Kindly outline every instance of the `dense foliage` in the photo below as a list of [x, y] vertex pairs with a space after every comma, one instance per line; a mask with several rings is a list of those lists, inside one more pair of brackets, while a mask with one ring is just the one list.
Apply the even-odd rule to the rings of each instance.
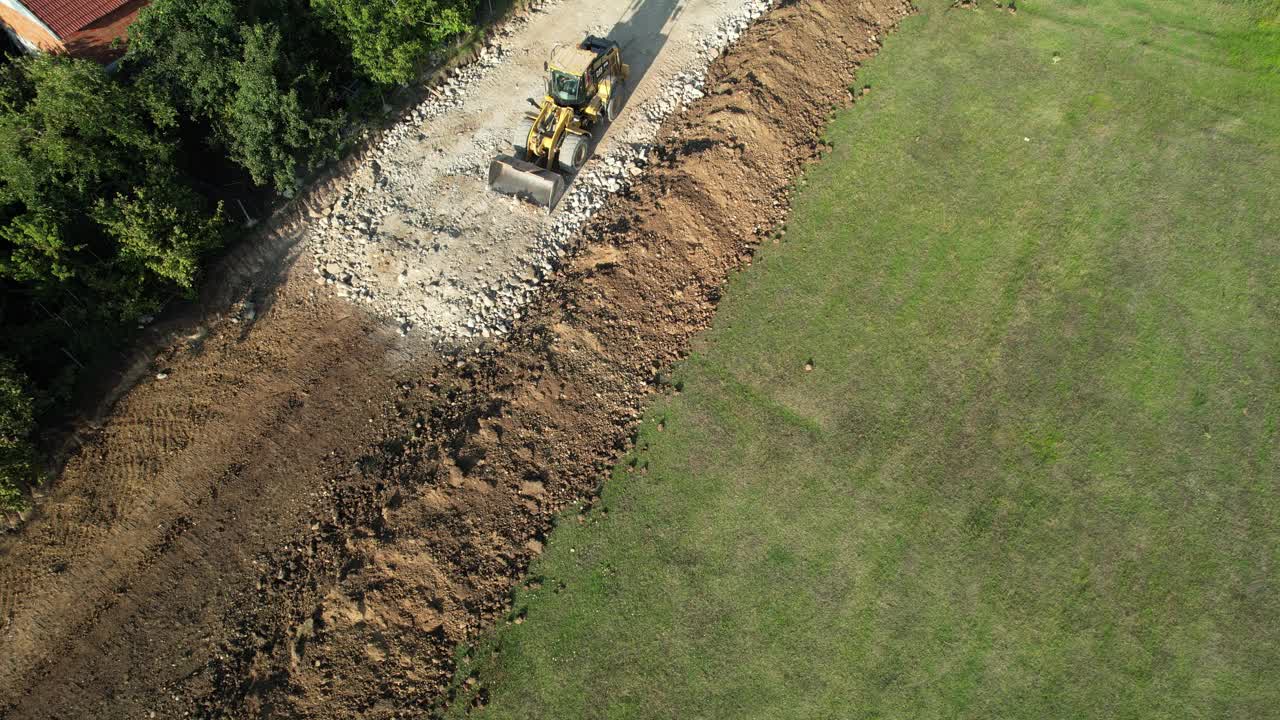
[[34, 426], [34, 414], [32, 402], [26, 386], [26, 378], [19, 373], [9, 359], [0, 356], [0, 510], [19, 510], [25, 503], [20, 488], [31, 484], [38, 479], [38, 469], [35, 453], [28, 439]]
[[343, 36], [350, 39], [353, 62], [366, 76], [377, 82], [388, 84], [407, 82], [432, 49], [449, 38], [469, 30], [468, 20], [474, 11], [474, 3], [469, 0], [421, 0], [417, 2], [400, 2], [396, 0], [311, 0], [312, 7], [325, 18], [329, 26]]
[[[340, 89], [351, 74], [344, 64], [334, 65], [331, 49], [345, 45], [311, 18], [305, 5], [283, 1], [241, 4], [232, 0], [156, 0], [131, 28], [126, 70], [137, 73], [137, 83], [165, 93], [176, 106], [209, 124], [212, 139], [224, 145], [230, 157], [249, 171], [255, 183], [290, 193], [301, 181], [301, 176], [337, 154], [339, 130], [346, 120]], [[289, 40], [286, 44], [281, 28], [287, 28]]]
[[[115, 83], [93, 62], [50, 57], [21, 58], [0, 73], [0, 237], [6, 242], [0, 256], [0, 277], [21, 283], [37, 295], [57, 295], [68, 289], [90, 293], [103, 315], [128, 320], [157, 308], [160, 293], [172, 286], [192, 288], [201, 253], [219, 244], [218, 222], [209, 219], [198, 196], [180, 183], [165, 130], [173, 125], [173, 110], [162, 100], [134, 86]], [[140, 211], [137, 203], [150, 196], [162, 206]]]
[[54, 416], [70, 397], [80, 374], [128, 337], [130, 326], [174, 297], [194, 292], [204, 263], [225, 239], [222, 201], [295, 191], [311, 171], [340, 154], [344, 134], [357, 127], [363, 106], [381, 106], [382, 87], [411, 80], [439, 45], [470, 28], [473, 0], [153, 0], [129, 30], [129, 45], [119, 73], [111, 76], [95, 63], [59, 56], [18, 58], [0, 68], [0, 324], [5, 340], [0, 368], [0, 506], [21, 502], [16, 490], [35, 481], [37, 462], [28, 440], [41, 419]]

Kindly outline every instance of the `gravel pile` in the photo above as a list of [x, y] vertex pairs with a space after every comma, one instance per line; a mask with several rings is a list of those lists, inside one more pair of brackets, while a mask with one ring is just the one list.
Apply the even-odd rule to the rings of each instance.
[[[510, 152], [509, 123], [520, 111], [501, 106], [521, 103], [529, 91], [528, 68], [513, 67], [512, 59], [534, 52], [520, 44], [530, 17], [520, 17], [499, 30], [473, 63], [453, 71], [384, 135], [308, 238], [318, 281], [335, 294], [359, 302], [396, 323], [402, 335], [416, 334], [437, 345], [505, 335], [522, 315], [522, 309], [571, 248], [575, 231], [616, 193], [622, 192], [642, 173], [661, 122], [703, 96], [703, 78], [709, 64], [773, 3], [769, 0], [723, 0], [716, 21], [693, 31], [677, 69], [657, 78], [660, 93], [629, 104], [622, 120], [627, 126], [574, 177], [554, 214], [486, 190], [487, 168], [495, 154]], [[543, 3], [532, 10], [546, 13], [555, 4]], [[474, 117], [487, 111], [496, 118]]]

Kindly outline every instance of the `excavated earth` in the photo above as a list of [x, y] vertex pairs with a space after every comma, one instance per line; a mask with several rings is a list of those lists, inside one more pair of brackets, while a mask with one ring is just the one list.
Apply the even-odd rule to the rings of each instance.
[[850, 102], [854, 71], [910, 8], [903, 0], [802, 0], [777, 7], [753, 25], [707, 72], [704, 96], [662, 125], [642, 175], [579, 230], [573, 248], [506, 337], [436, 355], [413, 350], [385, 321], [318, 291], [306, 261], [258, 295], [254, 312], [214, 323], [163, 351], [145, 380], [117, 402], [111, 418], [70, 462], [32, 521], [0, 541], [0, 716], [8, 718], [400, 718], [429, 716], [451, 703], [454, 648], [504, 617], [512, 584], [520, 582], [557, 516], [590, 503], [611, 465], [624, 450], [649, 394], [667, 391], [660, 378], [710, 320], [724, 284], [784, 219], [790, 185], [805, 163], [821, 154], [820, 133], [834, 107]]

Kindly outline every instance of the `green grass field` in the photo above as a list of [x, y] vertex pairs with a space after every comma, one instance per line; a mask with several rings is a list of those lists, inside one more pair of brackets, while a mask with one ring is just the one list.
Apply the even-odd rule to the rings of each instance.
[[829, 128], [835, 152], [809, 172], [785, 239], [731, 285], [714, 329], [676, 375], [684, 389], [651, 411], [631, 470], [619, 468], [587, 525], [563, 523], [534, 570], [542, 585], [516, 595], [523, 623], [507, 625], [462, 658], [488, 694], [485, 718], [1280, 718], [1280, 27], [1276, 3], [1199, 0], [1019, 0], [1019, 12], [948, 10], [949, 0], [926, 0], [857, 80], [874, 91]]

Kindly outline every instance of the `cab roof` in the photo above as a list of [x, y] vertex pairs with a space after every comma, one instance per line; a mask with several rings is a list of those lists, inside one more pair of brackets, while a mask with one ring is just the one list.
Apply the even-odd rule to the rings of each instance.
[[597, 56], [596, 52], [584, 49], [578, 46], [566, 45], [560, 45], [552, 49], [548, 67], [576, 75], [582, 75]]

